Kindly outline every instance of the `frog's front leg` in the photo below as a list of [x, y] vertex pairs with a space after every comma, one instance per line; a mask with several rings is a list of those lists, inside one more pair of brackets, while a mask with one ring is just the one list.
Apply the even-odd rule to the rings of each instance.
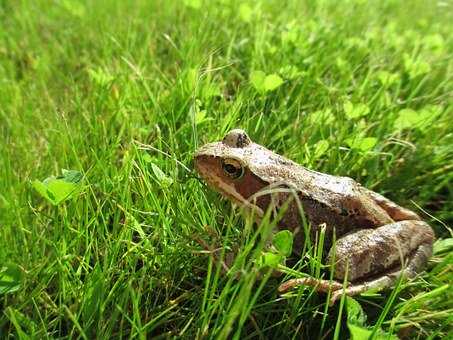
[[[300, 285], [306, 285], [315, 286], [318, 291], [334, 290], [331, 300], [331, 304], [343, 294], [354, 295], [373, 289], [382, 289], [393, 285], [401, 275], [407, 278], [413, 277], [425, 267], [428, 259], [431, 255], [434, 235], [430, 226], [423, 221], [415, 220], [408, 220], [389, 224], [373, 229], [362, 229], [348, 234], [337, 240], [329, 255], [330, 260], [334, 265], [334, 277], [338, 282], [330, 282], [326, 280], [317, 280], [299, 279], [291, 280], [282, 284], [279, 289], [281, 292]], [[341, 283], [346, 278], [351, 284], [344, 289]], [[403, 263], [406, 258], [408, 263]]]

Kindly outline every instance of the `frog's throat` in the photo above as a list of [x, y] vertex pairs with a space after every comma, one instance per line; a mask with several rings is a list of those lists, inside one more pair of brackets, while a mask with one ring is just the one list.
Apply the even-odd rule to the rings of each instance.
[[220, 179], [214, 176], [210, 176], [206, 171], [203, 176], [208, 183], [216, 190], [229, 199], [234, 203], [244, 208], [251, 213], [253, 213], [256, 217], [261, 218], [264, 216], [264, 212], [260, 207], [246, 199], [237, 191], [234, 187], [227, 184]]

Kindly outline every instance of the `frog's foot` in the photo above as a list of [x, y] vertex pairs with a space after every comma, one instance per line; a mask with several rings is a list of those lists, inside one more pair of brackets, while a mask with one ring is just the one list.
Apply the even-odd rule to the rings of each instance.
[[309, 286], [314, 287], [317, 292], [327, 292], [332, 290], [335, 291], [343, 288], [342, 284], [338, 282], [330, 280], [317, 279], [310, 277], [291, 279], [281, 284], [278, 288], [279, 293], [284, 293], [290, 290], [300, 286]]
[[415, 277], [425, 266], [432, 252], [432, 244], [423, 244], [417, 248], [406, 267], [400, 270], [394, 270], [383, 275], [373, 280], [364, 282], [360, 284], [354, 284], [343, 289], [340, 286], [340, 289], [334, 291], [330, 300], [331, 305], [343, 295], [354, 296], [370, 290], [378, 291], [393, 285], [398, 281], [400, 277], [408, 279]]

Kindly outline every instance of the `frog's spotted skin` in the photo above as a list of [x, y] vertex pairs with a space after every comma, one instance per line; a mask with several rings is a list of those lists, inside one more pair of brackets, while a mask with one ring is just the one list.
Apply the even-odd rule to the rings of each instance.
[[[399, 275], [413, 276], [425, 266], [427, 260], [431, 255], [434, 236], [431, 228], [415, 213], [399, 206], [382, 196], [365, 188], [350, 178], [333, 176], [310, 170], [267, 149], [251, 141], [245, 131], [236, 129], [229, 132], [222, 141], [204, 145], [195, 154], [195, 166], [199, 174], [207, 181], [209, 185], [234, 202], [254, 211], [258, 218], [271, 206], [277, 208], [296, 196], [303, 208], [304, 213], [311, 226], [311, 236], [315, 235], [321, 225], [326, 227], [327, 242], [329, 245], [334, 233], [336, 238], [335, 253], [329, 256], [336, 259], [335, 278], [342, 282], [347, 272], [349, 281], [356, 283], [346, 289], [346, 294], [356, 294], [370, 288], [381, 288], [391, 285]], [[293, 230], [295, 234], [295, 248], [302, 246], [304, 237], [300, 213], [296, 200], [293, 199], [283, 217], [278, 223], [280, 228]], [[316, 284], [321, 291], [332, 285], [328, 281], [303, 279], [290, 281], [281, 286], [282, 291], [299, 284]], [[405, 270], [401, 271], [401, 256], [409, 261]], [[341, 295], [337, 292], [334, 299]]]
[[224, 138], [222, 142], [224, 144], [233, 148], [244, 148], [250, 145], [251, 141], [247, 134], [242, 130], [238, 129], [234, 129], [229, 132]]

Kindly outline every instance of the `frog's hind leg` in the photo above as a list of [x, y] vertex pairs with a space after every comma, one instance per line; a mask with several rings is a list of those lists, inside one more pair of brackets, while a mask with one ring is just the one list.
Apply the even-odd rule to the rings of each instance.
[[280, 285], [278, 289], [281, 294], [291, 289], [301, 285], [314, 287], [317, 292], [328, 292], [329, 290], [333, 291], [330, 301], [331, 306], [344, 294], [350, 296], [357, 295], [372, 289], [377, 291], [393, 285], [401, 276], [405, 278], [412, 278], [425, 267], [426, 263], [432, 252], [432, 247], [427, 244], [422, 244], [415, 252], [407, 266], [403, 269], [392, 270], [372, 280], [367, 281], [346, 286], [344, 289], [342, 284], [336, 281], [311, 278], [311, 277], [292, 279], [287, 281]]
[[[427, 261], [432, 253], [432, 245], [434, 238], [434, 234], [431, 228], [427, 223], [417, 220], [407, 220], [387, 224], [374, 229], [362, 229], [346, 235], [337, 240], [329, 255], [331, 260], [335, 259], [334, 277], [338, 280], [342, 280], [346, 277], [350, 282], [364, 282], [346, 288], [344, 293], [351, 295], [358, 294], [368, 289], [383, 288], [393, 285], [399, 276], [408, 277], [413, 277], [426, 266]], [[343, 288], [332, 296], [333, 301], [343, 293]], [[406, 261], [407, 266], [403, 266]]]
[[[317, 291], [324, 292], [334, 290], [331, 303], [343, 294], [352, 295], [358, 294], [370, 289], [380, 289], [388, 287], [394, 284], [400, 275], [411, 278], [423, 269], [432, 253], [432, 246], [434, 235], [429, 225], [422, 221], [415, 221], [401, 221], [392, 223], [373, 229], [361, 229], [346, 235], [337, 240], [329, 255], [330, 261], [334, 266], [334, 276], [337, 281], [310, 279], [306, 278], [289, 280], [279, 287], [279, 291], [283, 292], [301, 285], [307, 285], [315, 287]], [[341, 283], [345, 278], [354, 283], [344, 288]], [[404, 266], [404, 259], [408, 259], [406, 268]]]
[[333, 292], [330, 301], [331, 306], [344, 294], [350, 296], [357, 295], [370, 290], [374, 290], [378, 291], [391, 286], [395, 284], [401, 276], [402, 277], [408, 279], [415, 277], [418, 273], [424, 269], [428, 260], [432, 253], [432, 245], [428, 244], [423, 244], [418, 247], [405, 268], [398, 270], [394, 270], [383, 274], [373, 280], [363, 282], [354, 284], [345, 288], [341, 287]]

